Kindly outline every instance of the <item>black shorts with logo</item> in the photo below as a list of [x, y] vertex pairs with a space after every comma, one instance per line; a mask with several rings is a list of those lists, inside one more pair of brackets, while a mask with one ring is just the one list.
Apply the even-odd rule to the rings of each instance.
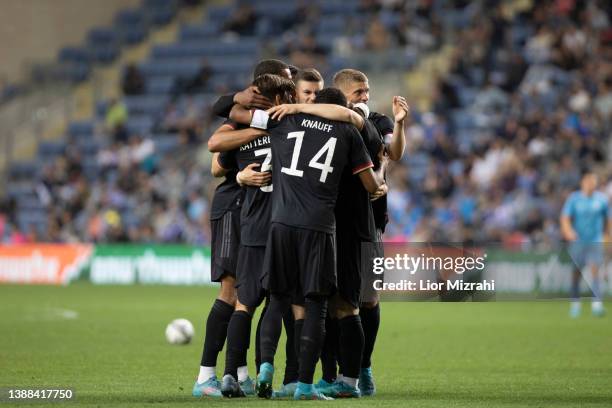
[[262, 276], [265, 253], [265, 247], [261, 246], [245, 246], [241, 245], [240, 247], [236, 271], [236, 284], [238, 300], [246, 306], [255, 308], [261, 304], [265, 298], [266, 293], [262, 286]]
[[334, 293], [336, 289], [336, 262], [335, 239], [333, 234], [307, 229], [289, 226], [279, 223], [271, 223], [264, 263], [263, 287], [273, 294], [283, 294], [291, 296], [294, 304], [302, 304], [306, 296], [328, 296]]
[[236, 268], [240, 242], [240, 207], [226, 212], [221, 218], [217, 219], [211, 220], [211, 279], [214, 282], [220, 282], [224, 276], [236, 277]]

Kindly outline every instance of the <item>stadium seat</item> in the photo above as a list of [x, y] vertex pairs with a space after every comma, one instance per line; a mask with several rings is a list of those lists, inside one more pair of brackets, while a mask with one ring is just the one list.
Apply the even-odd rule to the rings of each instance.
[[164, 96], [150, 96], [147, 95], [143, 96], [127, 96], [122, 98], [130, 116], [143, 114], [144, 115], [151, 115], [155, 116], [163, 111], [168, 101], [168, 98]]
[[93, 121], [85, 120], [87, 121], [75, 121], [70, 123], [68, 127], [68, 134], [73, 137], [77, 137], [85, 135], [89, 135], [93, 134], [94, 130], [94, 125]]

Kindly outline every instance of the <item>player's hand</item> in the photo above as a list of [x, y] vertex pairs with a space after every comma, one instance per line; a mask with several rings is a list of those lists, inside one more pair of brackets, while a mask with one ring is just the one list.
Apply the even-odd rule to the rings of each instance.
[[387, 146], [383, 144], [380, 149], [378, 153], [378, 159], [380, 164], [380, 168], [386, 168], [388, 164], [389, 160], [389, 156], [386, 147]]
[[388, 188], [386, 184], [382, 184], [377, 190], [377, 191], [371, 194], [370, 195], [370, 199], [371, 201], [375, 201], [379, 199], [388, 193]]
[[284, 116], [299, 113], [299, 106], [296, 104], [281, 104], [270, 108], [267, 112], [271, 119], [278, 120], [280, 121]]
[[577, 236], [576, 232], [572, 229], [573, 230], [567, 231], [566, 238], [569, 242], [573, 242], [577, 240]]
[[259, 187], [269, 185], [272, 177], [271, 172], [260, 172], [255, 170], [255, 168], [260, 167], [260, 163], [251, 163], [245, 168], [241, 171], [237, 173], [236, 178], [237, 182], [241, 185], [245, 185]]
[[253, 109], [253, 108], [265, 110], [273, 106], [272, 102], [267, 98], [261, 94], [256, 86], [250, 86], [242, 91], [235, 94], [234, 98], [234, 102], [249, 109]]
[[404, 97], [398, 96], [394, 96], [393, 99], [393, 108], [392, 106], [395, 122], [402, 122], [407, 116], [410, 110], [410, 108], [406, 101]]

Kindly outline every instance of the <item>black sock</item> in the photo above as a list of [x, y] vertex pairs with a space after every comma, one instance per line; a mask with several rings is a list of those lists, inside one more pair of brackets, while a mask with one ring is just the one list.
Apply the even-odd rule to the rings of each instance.
[[282, 330], [282, 317], [284, 312], [290, 308], [290, 297], [271, 295], [271, 299], [264, 317], [262, 321], [260, 347], [261, 345], [261, 363], [267, 363], [274, 364], [274, 358]]
[[343, 376], [351, 378], [359, 378], [359, 374], [361, 366], [361, 358], [364, 346], [364, 333], [359, 315], [352, 315], [339, 320], [340, 341], [341, 347], [339, 352], [342, 356], [342, 372]]
[[337, 374], [337, 360], [338, 330], [338, 320], [332, 318], [328, 315], [325, 322], [326, 334], [321, 354], [322, 378], [329, 383], [331, 383], [335, 381]]
[[223, 348], [226, 339], [228, 324], [234, 310], [233, 306], [219, 299], [216, 299], [208, 315], [206, 326], [206, 331], [202, 356], [201, 361], [201, 366], [212, 367], [216, 366], [218, 354]]
[[371, 359], [380, 323], [380, 307], [378, 303], [374, 308], [360, 308], [360, 316], [363, 329], [365, 342], [361, 365], [362, 368], [367, 368], [371, 366]]
[[297, 381], [299, 365], [295, 347], [295, 322], [292, 311], [289, 307], [283, 315], [283, 319], [286, 336], [286, 360], [285, 373], [283, 383], [285, 385]]
[[300, 340], [301, 345], [299, 359], [299, 381], [308, 384], [312, 384], [317, 361], [319, 360], [322, 345], [325, 334], [325, 320], [327, 305], [327, 300], [324, 298], [307, 298], [305, 304], [305, 318]]
[[261, 363], [261, 328], [264, 317], [268, 308], [268, 301], [267, 299], [265, 305], [260, 315], [257, 326], [256, 330], [255, 349], [255, 355], [256, 373], [259, 374], [259, 370]]
[[226, 359], [226, 363], [224, 375], [230, 374], [236, 379], [238, 379], [237, 371], [238, 367], [247, 366], [246, 355], [249, 347], [252, 315], [244, 311], [236, 311], [233, 314], [228, 327]]
[[301, 350], [301, 341], [300, 341], [303, 328], [304, 324], [304, 319], [294, 320], [294, 340], [295, 352], [298, 357], [298, 362]]

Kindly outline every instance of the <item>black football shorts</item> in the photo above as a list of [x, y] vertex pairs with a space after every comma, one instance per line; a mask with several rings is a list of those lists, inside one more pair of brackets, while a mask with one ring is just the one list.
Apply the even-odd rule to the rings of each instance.
[[211, 220], [211, 280], [219, 283], [224, 276], [236, 277], [236, 268], [240, 242], [240, 208], [226, 212], [220, 219]]
[[334, 293], [336, 288], [336, 262], [335, 239], [333, 234], [307, 229], [289, 226], [279, 223], [271, 223], [266, 250], [264, 264], [263, 287], [273, 294], [282, 294], [291, 296], [294, 304], [302, 304], [306, 296], [328, 296]]
[[246, 306], [255, 308], [261, 304], [265, 298], [266, 293], [262, 286], [262, 275], [265, 252], [265, 247], [261, 246], [245, 246], [241, 245], [240, 247], [236, 271], [236, 284], [238, 300]]

